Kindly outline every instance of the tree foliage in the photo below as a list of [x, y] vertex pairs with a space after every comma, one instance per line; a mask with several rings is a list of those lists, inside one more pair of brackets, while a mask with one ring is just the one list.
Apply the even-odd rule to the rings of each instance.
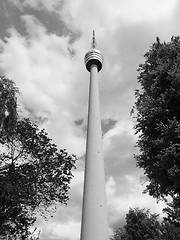
[[13, 81], [6, 78], [2, 76], [0, 76], [0, 141], [4, 142], [3, 141], [3, 138], [5, 138], [5, 136], [12, 134], [12, 133], [15, 128], [17, 121], [17, 103], [16, 94], [19, 93], [19, 92]]
[[125, 230], [125, 228], [120, 227], [116, 229], [114, 229], [112, 237], [109, 239], [114, 240], [128, 240], [129, 239], [128, 235]]
[[1, 126], [0, 149], [0, 232], [0, 236], [7, 236], [14, 237], [21, 236], [21, 239], [25, 239], [29, 234], [29, 227], [33, 224], [36, 219], [36, 212], [40, 211], [45, 213], [49, 209], [59, 203], [67, 205], [69, 185], [72, 178], [72, 170], [75, 166], [76, 157], [74, 155], [69, 156], [65, 149], [59, 151], [57, 147], [48, 136], [44, 129], [40, 131], [37, 125], [33, 123], [28, 119], [18, 119], [17, 112], [17, 107], [16, 96], [17, 90], [14, 86], [13, 82], [2, 77], [0, 82], [1, 90], [2, 105], [1, 114]]
[[176, 227], [180, 227], [180, 207], [174, 204], [174, 202], [170, 203], [168, 203], [166, 208], [165, 208], [162, 210], [166, 213], [167, 217], [163, 218], [167, 221], [172, 224]]
[[135, 95], [136, 99], [135, 106], [137, 113], [136, 118], [137, 122], [135, 127], [137, 135], [139, 134], [137, 145], [140, 149], [140, 154], [136, 156], [137, 166], [144, 169], [145, 173], [149, 179], [149, 183], [146, 190], [151, 195], [157, 198], [161, 198], [165, 199], [169, 194], [172, 198], [175, 207], [180, 207], [180, 126], [180, 37], [172, 37], [170, 42], [166, 43], [162, 43], [158, 38], [145, 55], [145, 63], [140, 65], [138, 80], [141, 86], [141, 90], [136, 90]]
[[134, 208], [136, 209], [130, 209], [128, 214], [126, 216], [126, 222], [123, 228], [119, 228], [115, 229], [112, 238], [111, 236], [111, 240], [167, 240], [171, 239], [172, 240], [176, 240], [180, 239], [180, 228], [175, 226], [175, 225], [165, 220], [164, 219], [161, 223], [159, 220], [159, 216], [156, 214], [151, 214], [149, 210]]
[[137, 208], [135, 209], [130, 209], [128, 214], [126, 216], [126, 224], [125, 228], [130, 240], [149, 239], [153, 239], [159, 235], [159, 228], [158, 215], [156, 214], [151, 214], [149, 210], [145, 211], [144, 209], [140, 210]]

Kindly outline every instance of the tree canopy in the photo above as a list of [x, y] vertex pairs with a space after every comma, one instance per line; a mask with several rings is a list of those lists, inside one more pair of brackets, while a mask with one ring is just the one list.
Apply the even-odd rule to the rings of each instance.
[[15, 85], [13, 81], [6, 78], [2, 76], [0, 76], [0, 140], [1, 142], [5, 141], [4, 137], [12, 133], [15, 128], [17, 121], [17, 100], [16, 96], [18, 92], [19, 93], [18, 89]]
[[129, 237], [129, 240], [149, 239], [154, 239], [154, 238], [159, 236], [159, 228], [160, 228], [158, 220], [158, 215], [156, 214], [151, 214], [149, 210], [141, 209], [143, 210], [136, 208], [134, 209], [130, 209], [128, 214], [126, 216], [126, 222], [125, 229]]
[[0, 236], [6, 236], [15, 237], [20, 236], [20, 239], [25, 239], [29, 233], [29, 227], [33, 224], [36, 219], [36, 212], [39, 211], [44, 212], [58, 203], [67, 204], [69, 185], [72, 178], [72, 170], [75, 166], [76, 157], [74, 155], [70, 156], [65, 150], [58, 150], [57, 146], [52, 141], [44, 129], [40, 130], [36, 124], [31, 122], [30, 119], [19, 119], [17, 112], [17, 102], [16, 95], [18, 91], [12, 81], [1, 77], [0, 82], [0, 97], [2, 100], [2, 106], [0, 114], [1, 117], [0, 122], [1, 129], [0, 144], [0, 230]]
[[141, 152], [136, 157], [137, 166], [144, 169], [145, 173], [149, 179], [149, 183], [146, 190], [149, 194], [159, 199], [160, 198], [165, 199], [168, 195], [172, 197], [174, 206], [179, 207], [180, 205], [180, 124], [180, 37], [172, 37], [170, 42], [161, 42], [159, 38], [157, 38], [155, 43], [153, 43], [149, 51], [145, 55], [145, 63], [140, 65], [138, 71], [139, 71], [138, 82], [140, 83], [141, 89], [135, 91], [136, 103], [135, 101], [136, 117], [135, 117], [137, 121], [135, 126], [136, 132], [139, 136], [137, 144]]
[[112, 238], [111, 236], [111, 240], [170, 240], [168, 239], [174, 240], [178, 240], [180, 237], [180, 228], [175, 226], [175, 225], [165, 220], [159, 222], [159, 218], [158, 214], [151, 214], [149, 210], [141, 209], [138, 208], [132, 209], [131, 208], [126, 216], [126, 222], [123, 228], [122, 227], [115, 229]]

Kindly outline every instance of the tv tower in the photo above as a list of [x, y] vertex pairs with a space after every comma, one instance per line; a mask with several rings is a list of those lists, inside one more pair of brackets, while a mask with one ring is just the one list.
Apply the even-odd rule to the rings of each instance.
[[81, 229], [81, 240], [109, 240], [108, 226], [107, 207], [106, 199], [105, 180], [104, 165], [102, 145], [101, 119], [100, 114], [99, 92], [98, 79], [98, 73], [102, 68], [103, 58], [99, 50], [96, 49], [95, 31], [93, 31], [92, 49], [85, 54], [85, 62], [86, 68], [90, 73], [89, 101], [88, 118], [87, 138], [86, 149], [85, 169], [84, 184], [83, 201]]

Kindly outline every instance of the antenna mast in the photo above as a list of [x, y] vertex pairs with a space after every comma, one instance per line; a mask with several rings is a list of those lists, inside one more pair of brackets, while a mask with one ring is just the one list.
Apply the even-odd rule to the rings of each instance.
[[93, 30], [93, 34], [92, 43], [92, 48], [95, 49], [96, 47], [96, 43], [95, 34], [95, 30]]

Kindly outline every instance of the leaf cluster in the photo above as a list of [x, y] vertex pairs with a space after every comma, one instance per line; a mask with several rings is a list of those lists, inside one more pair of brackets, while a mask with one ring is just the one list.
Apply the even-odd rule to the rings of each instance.
[[158, 38], [149, 51], [145, 55], [146, 60], [144, 64], [141, 64], [138, 70], [139, 72], [138, 81], [141, 86], [141, 90], [136, 90], [135, 95], [136, 99], [135, 106], [137, 113], [136, 118], [137, 122], [135, 126], [136, 132], [139, 136], [137, 144], [140, 150], [140, 154], [135, 156], [138, 167], [143, 168], [149, 179], [149, 183], [146, 190], [151, 195], [157, 198], [164, 198], [169, 195], [175, 200], [179, 206], [180, 200], [180, 119], [180, 37], [172, 37], [170, 42], [162, 44]]
[[159, 230], [158, 232], [159, 227], [158, 216], [157, 214], [151, 214], [149, 210], [145, 211], [145, 209], [139, 210], [141, 209], [136, 208], [134, 209], [130, 209], [128, 214], [126, 216], [126, 223], [125, 229], [129, 237], [129, 240], [149, 239], [149, 240], [159, 236]]
[[18, 89], [15, 85], [13, 81], [8, 79], [3, 76], [0, 76], [0, 141], [2, 141], [1, 139], [9, 134], [10, 135], [11, 135], [16, 125], [17, 119], [17, 101], [16, 94], [19, 93]]

